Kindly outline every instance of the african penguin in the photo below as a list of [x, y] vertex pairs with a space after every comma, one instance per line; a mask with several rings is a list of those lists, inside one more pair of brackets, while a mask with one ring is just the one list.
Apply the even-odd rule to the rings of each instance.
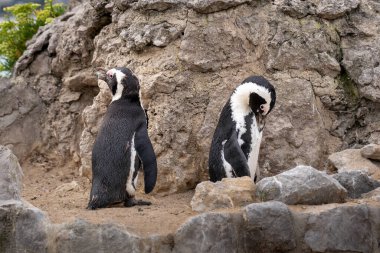
[[258, 76], [250, 76], [243, 81], [234, 91], [222, 110], [219, 121], [214, 133], [209, 154], [209, 172], [210, 180], [214, 182], [218, 181], [226, 177], [235, 177], [250, 176], [256, 182], [259, 176], [258, 163], [258, 158], [263, 128], [265, 124], [265, 118], [275, 105], [276, 95], [274, 87], [264, 77]]
[[145, 205], [151, 204], [150, 202], [134, 199], [138, 172], [142, 165], [144, 175], [145, 193], [151, 192], [155, 186], [157, 175], [157, 164], [155, 154], [147, 132], [147, 118], [140, 101], [140, 89], [139, 82], [135, 75], [127, 68], [114, 68], [107, 71], [103, 70], [99, 74], [98, 78], [105, 81], [112, 93], [112, 101], [108, 107], [98, 134], [95, 141], [92, 152], [92, 186], [89, 203], [87, 209], [93, 209], [107, 207], [113, 204], [124, 202], [124, 206]]

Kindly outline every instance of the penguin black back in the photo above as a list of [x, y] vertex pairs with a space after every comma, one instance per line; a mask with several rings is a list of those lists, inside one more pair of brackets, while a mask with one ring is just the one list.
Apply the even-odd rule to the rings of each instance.
[[93, 173], [92, 186], [88, 208], [93, 209], [110, 206], [115, 203], [124, 202], [125, 206], [129, 206], [137, 204], [149, 204], [149, 202], [136, 201], [134, 197], [138, 172], [142, 164], [144, 174], [145, 192], [148, 193], [152, 191], [155, 185], [157, 176], [157, 166], [155, 154], [147, 132], [147, 120], [145, 112], [141, 105], [139, 92], [140, 88], [138, 80], [128, 68], [114, 68], [101, 75], [99, 78], [105, 81], [109, 87], [112, 93], [112, 101], [108, 108], [103, 120], [102, 124], [93, 147], [92, 156], [92, 171]]

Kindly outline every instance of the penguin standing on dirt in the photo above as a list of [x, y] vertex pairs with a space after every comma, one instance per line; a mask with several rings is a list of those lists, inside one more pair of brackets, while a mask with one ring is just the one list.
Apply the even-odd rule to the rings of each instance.
[[246, 79], [235, 89], [227, 103], [225, 105], [221, 113], [218, 124], [214, 133], [209, 155], [209, 170], [210, 180], [214, 182], [218, 181], [226, 177], [235, 177], [250, 176], [256, 182], [259, 175], [258, 164], [258, 158], [263, 129], [265, 124], [265, 118], [275, 105], [276, 95], [274, 87], [264, 77], [258, 76], [251, 76]]
[[103, 208], [118, 203], [124, 202], [124, 206], [129, 207], [136, 205], [150, 205], [151, 203], [146, 201], [138, 200], [134, 198], [136, 187], [138, 172], [142, 164], [144, 175], [145, 193], [150, 193], [153, 189], [155, 185], [157, 176], [157, 164], [155, 154], [147, 132], [147, 118], [140, 101], [140, 89], [139, 82], [135, 75], [127, 68], [114, 68], [107, 71], [103, 70], [98, 74], [100, 79], [105, 81], [108, 85], [112, 93], [112, 100], [104, 117], [103, 122], [98, 134], [92, 150], [92, 186], [89, 203], [87, 208], [92, 209]]

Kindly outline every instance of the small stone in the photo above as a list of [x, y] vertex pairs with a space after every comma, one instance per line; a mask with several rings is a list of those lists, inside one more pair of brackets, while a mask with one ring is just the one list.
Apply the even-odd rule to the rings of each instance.
[[208, 181], [203, 182], [197, 185], [194, 196], [191, 201], [191, 206], [194, 211], [205, 211], [214, 210], [220, 208], [230, 208], [242, 206], [246, 205], [253, 202], [254, 198], [255, 186], [251, 178], [247, 176], [248, 177], [232, 178], [225, 178], [221, 181], [215, 182], [215, 183]]
[[72, 191], [79, 191], [80, 189], [80, 187], [77, 181], [71, 181], [73, 182], [63, 184], [57, 187], [55, 191], [58, 193], [62, 193]]
[[365, 146], [360, 150], [362, 156], [366, 158], [367, 158], [380, 161], [380, 145], [374, 144], [370, 144]]

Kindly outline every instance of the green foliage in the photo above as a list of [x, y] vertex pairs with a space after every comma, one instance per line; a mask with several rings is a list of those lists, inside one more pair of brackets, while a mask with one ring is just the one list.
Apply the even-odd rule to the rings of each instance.
[[6, 21], [0, 22], [0, 71], [11, 71], [16, 61], [22, 54], [26, 48], [26, 42], [33, 37], [33, 36], [37, 31], [39, 27], [51, 22], [56, 17], [64, 13], [66, 7], [61, 3], [53, 4], [53, 0], [45, 0], [44, 8], [40, 9], [40, 4], [33, 3], [19, 4], [4, 8], [4, 11], [8, 13]]

